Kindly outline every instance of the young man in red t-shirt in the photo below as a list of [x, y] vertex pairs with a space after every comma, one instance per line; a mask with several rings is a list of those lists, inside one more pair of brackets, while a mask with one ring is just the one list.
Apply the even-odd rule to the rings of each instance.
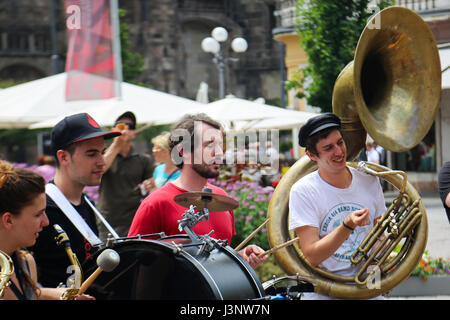
[[[175, 203], [174, 197], [185, 192], [201, 192], [205, 186], [211, 189], [214, 194], [227, 195], [225, 191], [208, 183], [207, 179], [218, 177], [220, 164], [223, 158], [223, 138], [221, 125], [204, 114], [198, 114], [184, 116], [173, 128], [170, 138], [170, 150], [172, 158], [181, 170], [180, 177], [151, 193], [141, 204], [132, 222], [128, 236], [142, 235], [163, 232], [167, 235], [180, 234], [178, 220], [182, 220], [182, 214], [188, 209]], [[235, 233], [233, 210], [224, 212], [210, 212], [208, 221], [202, 221], [193, 227], [193, 231], [197, 234], [202, 235], [214, 230], [211, 237], [222, 240], [227, 239], [229, 244]], [[256, 245], [249, 245], [238, 252], [252, 267], [256, 267], [267, 259], [267, 255], [261, 259], [258, 255], [265, 251]]]

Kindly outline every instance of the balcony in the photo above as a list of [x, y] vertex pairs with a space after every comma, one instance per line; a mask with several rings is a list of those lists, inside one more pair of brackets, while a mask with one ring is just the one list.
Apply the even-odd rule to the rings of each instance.
[[446, 0], [397, 0], [397, 5], [410, 9], [414, 11], [423, 16], [428, 15], [432, 15], [444, 13], [450, 13], [450, 1]]
[[[397, 0], [397, 5], [408, 8], [423, 16], [445, 14], [450, 14], [450, 0]], [[297, 0], [279, 0], [276, 4], [277, 8], [274, 12], [276, 19], [277, 30], [293, 30], [296, 24], [296, 6]], [[370, 5], [376, 5], [377, 1], [373, 0]]]
[[273, 30], [274, 35], [281, 33], [289, 33], [294, 32], [296, 23], [296, 6], [297, 0], [281, 0], [276, 2], [277, 9], [273, 12], [276, 19], [276, 26]]

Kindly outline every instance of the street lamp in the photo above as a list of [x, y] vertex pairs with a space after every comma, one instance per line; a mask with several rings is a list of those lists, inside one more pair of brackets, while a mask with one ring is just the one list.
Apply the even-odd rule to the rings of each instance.
[[[222, 52], [220, 42], [225, 42], [228, 38], [228, 33], [226, 29], [222, 27], [215, 27], [211, 33], [211, 37], [207, 37], [203, 39], [201, 44], [202, 50], [208, 53], [212, 53], [214, 55], [213, 60], [217, 67], [219, 76], [219, 98], [222, 99], [225, 97], [225, 83], [224, 74], [226, 63], [229, 61], [237, 61], [237, 58], [225, 58]], [[241, 53], [246, 51], [248, 47], [247, 41], [241, 37], [236, 37], [231, 43], [231, 47], [234, 52]]]

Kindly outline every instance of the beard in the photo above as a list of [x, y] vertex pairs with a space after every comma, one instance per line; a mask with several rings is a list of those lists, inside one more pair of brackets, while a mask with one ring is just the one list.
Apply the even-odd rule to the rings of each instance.
[[219, 170], [216, 170], [209, 167], [208, 165], [204, 164], [193, 164], [192, 169], [199, 175], [203, 178], [209, 179], [211, 178], [215, 178], [219, 176]]

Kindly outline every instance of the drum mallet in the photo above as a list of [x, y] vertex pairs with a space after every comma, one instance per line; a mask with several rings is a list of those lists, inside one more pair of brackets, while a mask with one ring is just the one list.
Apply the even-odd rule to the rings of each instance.
[[120, 262], [120, 258], [119, 254], [115, 251], [111, 249], [105, 249], [97, 258], [96, 260], [98, 267], [82, 284], [78, 292], [78, 296], [84, 293], [100, 274], [102, 271], [109, 272], [113, 271]]
[[281, 244], [274, 247], [269, 250], [268, 250], [263, 253], [258, 255], [258, 257], [262, 257], [275, 251], [285, 247], [293, 244], [300, 239], [297, 237], [295, 238], [290, 240], [286, 242]]

